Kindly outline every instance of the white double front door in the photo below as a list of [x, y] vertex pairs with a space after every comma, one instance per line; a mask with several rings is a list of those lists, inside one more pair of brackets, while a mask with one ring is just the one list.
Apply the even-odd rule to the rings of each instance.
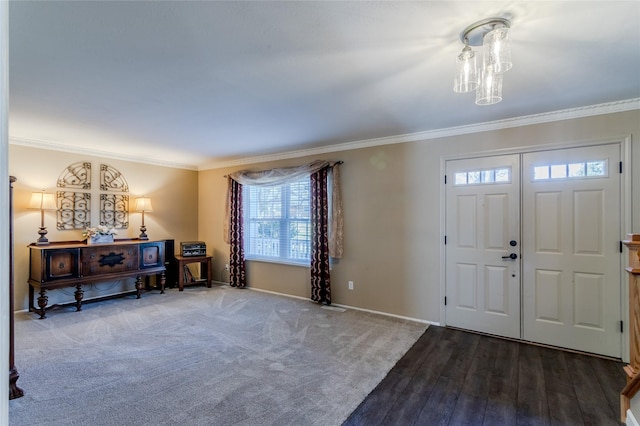
[[447, 325], [503, 336], [621, 358], [621, 264], [620, 241], [621, 237], [620, 144], [595, 146], [446, 161], [446, 292], [445, 321]]

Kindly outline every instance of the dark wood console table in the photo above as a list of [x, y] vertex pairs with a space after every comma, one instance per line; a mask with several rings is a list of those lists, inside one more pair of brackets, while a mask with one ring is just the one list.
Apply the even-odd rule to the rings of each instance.
[[187, 264], [194, 263], [201, 263], [201, 270], [202, 278], [206, 280], [206, 284], [208, 288], [211, 288], [212, 272], [212, 256], [186, 256], [176, 255], [175, 258], [178, 265], [177, 272], [178, 270], [178, 283], [179, 291], [183, 291], [185, 283], [184, 274], [184, 268]]
[[[76, 311], [81, 311], [84, 292], [82, 285], [131, 277], [136, 277], [135, 287], [137, 292], [137, 298], [141, 297], [143, 277], [160, 274], [161, 293], [164, 293], [165, 279], [165, 241], [132, 240], [117, 240], [113, 243], [101, 244], [87, 244], [83, 242], [53, 242], [48, 245], [30, 245], [29, 306], [29, 311], [38, 313], [41, 319], [45, 318], [45, 311], [48, 303], [47, 290], [69, 287], [75, 287]], [[37, 299], [38, 309], [34, 305], [34, 291], [40, 291]]]

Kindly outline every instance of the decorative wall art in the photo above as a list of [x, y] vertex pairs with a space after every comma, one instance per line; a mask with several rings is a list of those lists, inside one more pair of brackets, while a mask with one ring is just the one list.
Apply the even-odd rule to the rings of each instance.
[[[105, 226], [116, 229], [127, 229], [129, 225], [129, 194], [113, 194], [112, 192], [128, 193], [129, 189], [127, 182], [123, 175], [114, 167], [104, 164], [100, 164], [99, 207], [99, 224]], [[57, 191], [57, 230], [85, 229], [91, 227], [91, 192]], [[90, 162], [77, 162], [66, 167], [57, 180], [58, 188], [91, 190], [91, 176], [92, 166]]]
[[87, 189], [91, 189], [91, 163], [87, 162], [78, 162], [68, 166], [59, 177], [57, 183], [57, 187], [62, 188], [75, 188], [87, 190]]
[[127, 229], [129, 225], [128, 221], [129, 203], [129, 195], [111, 194], [104, 194], [100, 194], [100, 225], [111, 227], [117, 229]]
[[83, 229], [91, 225], [90, 217], [91, 203], [91, 194], [82, 192], [59, 191], [56, 193], [58, 210], [57, 211], [57, 229], [62, 230]]
[[116, 169], [108, 165], [102, 164], [100, 166], [100, 190], [105, 191], [129, 192], [128, 184], [120, 172]]
[[[111, 227], [117, 229], [127, 229], [129, 225], [128, 221], [129, 203], [129, 194], [118, 194], [100, 193], [100, 225]], [[100, 190], [114, 192], [128, 192], [129, 188], [127, 182], [122, 173], [113, 167], [105, 164], [100, 164]]]

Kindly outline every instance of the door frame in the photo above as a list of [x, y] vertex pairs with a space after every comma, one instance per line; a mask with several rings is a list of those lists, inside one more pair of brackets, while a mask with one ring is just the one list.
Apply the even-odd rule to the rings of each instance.
[[[446, 293], [446, 248], [444, 242], [446, 231], [446, 187], [444, 181], [447, 161], [458, 160], [480, 157], [487, 157], [514, 154], [522, 154], [534, 152], [572, 148], [588, 147], [598, 145], [616, 144], [620, 146], [621, 160], [623, 164], [623, 171], [621, 179], [620, 219], [621, 227], [619, 236], [621, 240], [625, 239], [626, 235], [632, 232], [632, 216], [630, 211], [632, 190], [631, 185], [632, 169], [631, 156], [632, 140], [631, 135], [559, 143], [555, 143], [480, 151], [465, 153], [444, 155], [440, 157], [440, 175], [441, 179], [440, 192], [440, 234], [441, 238], [440, 251], [440, 313], [440, 325], [447, 326], [446, 312], [444, 301]], [[621, 276], [620, 291], [621, 320], [624, 322], [621, 353], [623, 362], [629, 362], [630, 356], [629, 339], [628, 278], [624, 272]], [[620, 256], [620, 269], [624, 270], [628, 256], [626, 246]], [[520, 170], [521, 178], [524, 171]], [[520, 296], [522, 300], [522, 290]]]

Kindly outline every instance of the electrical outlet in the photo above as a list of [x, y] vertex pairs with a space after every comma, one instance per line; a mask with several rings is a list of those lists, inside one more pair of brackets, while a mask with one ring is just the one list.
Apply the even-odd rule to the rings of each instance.
[[229, 271], [229, 264], [225, 264], [225, 270], [228, 271]]
[[349, 281], [348, 284], [348, 288], [349, 290], [353, 290], [354, 286], [354, 285], [353, 281]]

